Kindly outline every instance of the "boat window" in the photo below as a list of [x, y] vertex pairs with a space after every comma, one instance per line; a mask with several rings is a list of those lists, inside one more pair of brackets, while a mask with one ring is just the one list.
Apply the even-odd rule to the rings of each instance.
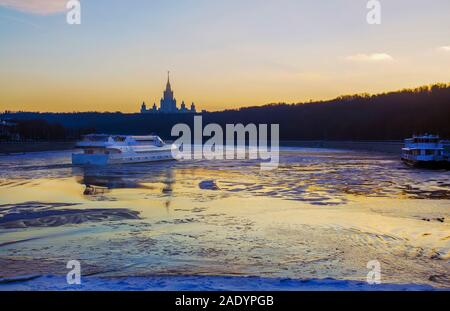
[[112, 139], [114, 139], [114, 141], [119, 142], [124, 142], [126, 139], [126, 137], [122, 136], [116, 136]]
[[84, 138], [86, 141], [99, 142], [104, 142], [108, 141], [109, 136], [87, 136]]

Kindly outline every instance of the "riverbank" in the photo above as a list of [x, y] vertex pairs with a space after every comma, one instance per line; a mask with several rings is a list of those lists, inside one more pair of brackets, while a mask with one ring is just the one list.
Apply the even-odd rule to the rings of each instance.
[[[293, 147], [316, 148], [334, 149], [357, 150], [400, 154], [403, 143], [399, 141], [321, 141], [283, 141], [279, 144], [283, 147]], [[51, 151], [66, 150], [73, 149], [75, 142], [73, 141], [66, 141], [62, 142], [0, 142], [0, 154], [9, 154], [34, 152]]]
[[19, 153], [38, 152], [49, 151], [68, 150], [73, 148], [76, 142], [72, 141], [59, 141], [55, 142], [47, 141], [45, 142], [0, 142], [0, 154], [12, 154]]

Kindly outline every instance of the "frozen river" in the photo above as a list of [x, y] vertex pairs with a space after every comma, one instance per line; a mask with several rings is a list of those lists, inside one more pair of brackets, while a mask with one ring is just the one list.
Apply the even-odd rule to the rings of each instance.
[[103, 280], [89, 288], [104, 289], [109, 283], [121, 290], [120, 279], [142, 277], [163, 279], [177, 277], [257, 277], [265, 280], [280, 279], [305, 280], [329, 278], [340, 281], [365, 281], [368, 272], [367, 263], [373, 260], [380, 261], [382, 282], [393, 284], [419, 284], [440, 288], [450, 288], [450, 172], [412, 169], [404, 166], [395, 155], [324, 149], [282, 148], [279, 169], [271, 171], [260, 171], [259, 161], [193, 161], [138, 164], [97, 168], [72, 167], [70, 161], [71, 151], [34, 153], [21, 155], [0, 156], [0, 281], [0, 289], [18, 288], [53, 289], [53, 277], [65, 276], [67, 261], [80, 260], [83, 278]]

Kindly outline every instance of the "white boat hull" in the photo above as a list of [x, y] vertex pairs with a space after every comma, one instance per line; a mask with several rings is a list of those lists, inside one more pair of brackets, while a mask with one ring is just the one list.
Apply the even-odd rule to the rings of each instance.
[[117, 164], [140, 163], [162, 161], [174, 160], [171, 151], [165, 151], [163, 152], [148, 153], [136, 154], [116, 154], [112, 155], [104, 154], [86, 154], [82, 153], [78, 154], [72, 154], [72, 164], [77, 165], [104, 165]]

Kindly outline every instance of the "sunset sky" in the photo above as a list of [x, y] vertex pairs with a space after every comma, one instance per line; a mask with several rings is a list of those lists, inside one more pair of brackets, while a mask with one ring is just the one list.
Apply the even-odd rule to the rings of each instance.
[[382, 0], [382, 25], [370, 25], [366, 23], [367, 0], [169, 0], [81, 0], [81, 25], [67, 25], [65, 0], [0, 0], [0, 110], [65, 111], [138, 111], [142, 102], [158, 104], [166, 81], [167, 70], [171, 70], [171, 81], [178, 101], [195, 102], [199, 109], [216, 110], [277, 102], [296, 102], [331, 98], [344, 94], [368, 92], [375, 93], [437, 82], [450, 82], [450, 0]]

